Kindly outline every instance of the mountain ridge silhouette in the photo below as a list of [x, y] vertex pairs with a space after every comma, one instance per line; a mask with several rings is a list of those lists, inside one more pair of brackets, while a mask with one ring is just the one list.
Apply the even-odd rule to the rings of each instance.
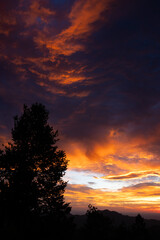
[[[124, 224], [128, 227], [131, 227], [135, 222], [136, 217], [138, 214], [134, 216], [127, 215], [120, 213], [116, 211], [111, 211], [107, 209], [103, 210], [98, 210], [98, 212], [99, 212], [106, 217], [109, 218], [114, 226], [121, 226], [119, 225]], [[86, 214], [81, 214], [83, 215], [77, 214], [71, 214], [74, 218], [74, 222], [77, 227], [78, 228], [79, 228], [83, 227], [86, 223], [87, 218]], [[148, 219], [142, 216], [143, 217], [147, 228], [150, 227], [159, 227], [160, 229], [160, 220], [151, 218], [152, 219]]]

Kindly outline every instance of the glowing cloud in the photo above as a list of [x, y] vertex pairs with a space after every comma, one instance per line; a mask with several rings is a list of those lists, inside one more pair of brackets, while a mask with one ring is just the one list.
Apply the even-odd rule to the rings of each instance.
[[69, 183], [65, 198], [76, 208], [86, 208], [89, 203], [99, 205], [104, 208], [124, 209], [129, 210], [159, 211], [160, 153], [160, 92], [159, 69], [160, 62], [159, 39], [159, 28], [160, 18], [158, 1], [146, 2], [144, 8], [144, 1], [104, 0], [77, 0], [73, 1], [37, 0], [22, 1], [18, 0], [0, 1], [0, 70], [1, 74], [0, 87], [0, 107], [1, 111], [0, 126], [0, 143], [6, 143], [10, 137], [9, 132], [12, 127], [12, 117], [21, 112], [23, 103], [30, 105], [34, 102], [43, 102], [50, 113], [50, 121], [60, 133], [58, 145], [66, 151], [69, 162], [67, 175]]
[[119, 175], [113, 176], [103, 177], [103, 178], [111, 180], [121, 180], [132, 179], [144, 177], [149, 176], [160, 176], [160, 173], [152, 171], [144, 171], [140, 172], [136, 171], [138, 172], [131, 172], [123, 175]]
[[68, 56], [78, 51], [80, 51], [84, 50], [84, 47], [82, 43], [79, 44], [76, 40], [83, 40], [87, 38], [95, 29], [93, 24], [101, 18], [101, 14], [109, 7], [109, 2], [111, 1], [101, 0], [102, 1], [94, 0], [77, 0], [79, 1], [75, 1], [75, 3], [69, 15], [70, 26], [66, 29], [61, 32], [56, 38], [55, 40], [49, 41], [46, 45], [52, 52], [53, 50], [53, 54], [62, 54]]

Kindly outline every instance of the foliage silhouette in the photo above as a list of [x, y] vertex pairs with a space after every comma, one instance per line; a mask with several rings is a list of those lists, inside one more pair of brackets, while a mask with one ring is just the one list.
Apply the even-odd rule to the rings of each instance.
[[[139, 213], [135, 219], [135, 222], [130, 225], [122, 222], [117, 224], [106, 216], [104, 212], [89, 204], [85, 217], [86, 222], [84, 226], [80, 228], [76, 228], [70, 213], [71, 209], [70, 204], [65, 202], [64, 197], [64, 193], [67, 183], [62, 179], [67, 169], [68, 160], [64, 151], [58, 149], [56, 145], [58, 134], [48, 122], [49, 112], [46, 110], [44, 105], [36, 103], [29, 107], [24, 104], [23, 112], [20, 117], [16, 116], [14, 119], [14, 126], [12, 130], [12, 143], [8, 143], [4, 150], [0, 150], [0, 230], [2, 239], [27, 240], [31, 237], [39, 240], [72, 238], [73, 239], [89, 239], [116, 240], [120, 239], [143, 240], [156, 239], [160, 238], [159, 224], [154, 226], [146, 227], [145, 221]], [[117, 220], [119, 215], [116, 215]]]
[[[44, 105], [36, 103], [29, 107], [24, 104], [23, 113], [20, 117], [16, 116], [14, 119], [14, 127], [12, 130], [12, 143], [8, 143], [4, 150], [0, 152], [0, 169], [1, 173], [0, 180], [0, 204], [1, 224], [1, 228], [6, 229], [13, 233], [16, 229], [18, 227], [20, 233], [20, 228], [24, 233], [24, 228], [32, 228], [29, 224], [30, 221], [35, 226], [35, 221], [32, 219], [36, 219], [36, 225], [38, 222], [43, 225], [44, 220], [52, 223], [52, 230], [54, 225], [55, 230], [63, 223], [67, 223], [66, 217], [70, 212], [71, 208], [69, 203], [65, 203], [64, 198], [64, 193], [67, 183], [62, 179], [67, 169], [68, 160], [64, 151], [58, 149], [56, 145], [58, 132], [53, 130], [53, 127], [48, 124], [49, 112], [46, 110]], [[37, 220], [37, 216], [41, 217], [41, 221]]]
[[88, 205], [88, 209], [86, 213], [87, 218], [86, 225], [86, 236], [88, 236], [87, 239], [96, 239], [98, 238], [103, 239], [107, 239], [109, 236], [111, 229], [111, 222], [109, 218], [105, 216], [95, 207], [90, 204]]
[[146, 225], [143, 217], [139, 214], [138, 214], [135, 219], [135, 223], [133, 225], [133, 236], [132, 234], [133, 239], [143, 239], [141, 240], [149, 239], [149, 234], [147, 232]]
[[[95, 207], [90, 204], [89, 203], [87, 213], [76, 220], [78, 224], [78, 219], [83, 220], [83, 224], [79, 220], [80, 227], [76, 229], [74, 239], [80, 240], [81, 239], [87, 240], [90, 239], [117, 240], [121, 239], [128, 240], [128, 239], [135, 240], [150, 240], [159, 239], [160, 235], [160, 221], [150, 220], [143, 219], [139, 213], [136, 217], [131, 217], [114, 212], [106, 210], [102, 211], [99, 210]], [[119, 218], [117, 222], [118, 216]]]

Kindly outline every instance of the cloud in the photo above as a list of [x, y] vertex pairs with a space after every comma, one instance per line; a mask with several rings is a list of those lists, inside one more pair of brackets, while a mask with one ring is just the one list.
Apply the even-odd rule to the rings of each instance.
[[111, 1], [104, 0], [100, 1], [96, 0], [89, 0], [85, 1], [83, 0], [79, 0], [74, 2], [74, 4], [69, 15], [69, 18], [70, 26], [64, 30], [57, 36], [55, 40], [50, 40], [46, 45], [47, 49], [48, 47], [53, 54], [62, 54], [68, 56], [76, 52], [84, 50], [84, 47], [82, 42], [77, 42], [77, 40], [83, 40], [87, 38], [94, 31], [95, 31], [94, 23], [95, 23], [101, 19], [101, 15], [109, 6], [109, 2]]
[[[18, 1], [16, 0], [13, 5], [13, 1], [9, 0], [8, 0], [4, 2], [1, 2], [0, 5], [1, 10], [0, 21], [0, 33], [2, 36], [2, 38], [4, 34], [4, 36], [8, 36], [9, 35], [11, 31], [13, 31], [14, 28], [17, 23], [17, 19], [15, 14], [13, 12], [13, 8], [17, 3], [18, 5]], [[7, 18], [6, 16], [7, 14]]]
[[88, 182], [89, 185], [94, 185], [96, 183], [94, 182]]
[[38, 21], [41, 21], [45, 23], [46, 24], [48, 23], [49, 19], [54, 17], [55, 13], [55, 11], [46, 6], [45, 1], [41, 0], [33, 0], [28, 2], [30, 3], [26, 5], [26, 9], [24, 10], [25, 3], [23, 2], [19, 4], [19, 8], [22, 10], [17, 13], [24, 16], [22, 17], [25, 23], [26, 27], [29, 27], [33, 25], [38, 24]]
[[145, 189], [148, 189], [149, 191], [149, 187], [153, 188], [154, 190], [154, 187], [158, 187], [159, 188], [160, 187], [160, 183], [158, 182], [142, 182], [144, 183], [140, 183], [133, 185], [129, 185], [131, 186], [125, 187], [121, 190], [124, 191], [122, 190], [126, 191], [124, 190], [128, 191], [135, 190], [143, 189], [141, 190]]
[[138, 172], [130, 172], [126, 174], [122, 175], [110, 176], [103, 177], [103, 178], [111, 180], [121, 180], [132, 179], [145, 177], [152, 176], [160, 176], [160, 173], [152, 171], [144, 171], [140, 172], [136, 171]]
[[76, 191], [74, 190], [79, 191], [79, 189], [81, 193], [87, 193], [88, 191], [88, 190], [92, 189], [84, 185], [70, 184], [69, 185], [68, 183], [67, 188], [69, 191], [74, 191], [72, 192]]
[[[86, 188], [86, 186], [78, 185], [69, 185], [66, 190], [65, 197], [66, 201], [71, 201], [73, 208], [73, 212], [77, 213], [81, 212], [85, 213], [87, 209], [88, 204], [92, 204], [100, 209], [106, 209], [112, 210], [119, 211], [123, 213], [128, 212], [135, 212], [135, 213], [139, 212], [143, 213], [144, 212], [151, 212], [151, 213], [159, 211], [159, 198], [160, 196], [159, 183], [156, 184], [152, 183], [147, 183], [149, 184], [144, 184], [138, 187], [133, 189], [133, 187], [129, 188], [125, 188], [121, 190], [113, 192], [109, 191], [105, 191], [98, 189]], [[140, 189], [138, 189], [141, 188], [141, 192]]]
[[[13, 125], [12, 116], [21, 113], [23, 102], [29, 105], [36, 101], [44, 103], [50, 112], [50, 121], [60, 132], [60, 147], [65, 150], [69, 159], [69, 169], [88, 171], [94, 172], [97, 177], [101, 173], [109, 181], [122, 182], [127, 185], [133, 181], [139, 184], [152, 176], [159, 177], [160, 153], [160, 96], [159, 67], [160, 62], [159, 35], [159, 1], [152, 1], [136, 0], [131, 2], [126, 0], [113, 1], [101, 0], [90, 0], [62, 1], [56, 4], [55, 1], [15, 1], [7, 0], [0, 2], [0, 8], [2, 13], [0, 17], [1, 24], [0, 29], [0, 70], [1, 74], [0, 95], [0, 102], [1, 116], [0, 125], [5, 127], [0, 129], [1, 142], [6, 142], [9, 137], [9, 132]], [[123, 200], [125, 207], [130, 206], [139, 200], [141, 206], [154, 206], [150, 200], [137, 199], [132, 191], [118, 201], [118, 194], [114, 202], [114, 207], [122, 205]], [[104, 205], [106, 204], [104, 196], [108, 197], [106, 193], [88, 189], [92, 201], [92, 195], [98, 204], [98, 193]], [[159, 192], [154, 192], [156, 186], [148, 186], [156, 196]], [[110, 208], [115, 196], [111, 194]], [[83, 196], [80, 201], [82, 204]]]

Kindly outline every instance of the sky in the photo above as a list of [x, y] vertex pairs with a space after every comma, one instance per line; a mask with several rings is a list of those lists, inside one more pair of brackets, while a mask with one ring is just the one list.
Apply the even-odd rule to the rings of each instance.
[[59, 148], [65, 150], [69, 163], [65, 178], [68, 183], [65, 193], [65, 200], [71, 203], [73, 213], [85, 213], [89, 203], [101, 209], [107, 209], [127, 213], [160, 213], [160, 63], [160, 1], [156, 0], [39, 0], [6, 0], [0, 2], [0, 144], [5, 144], [11, 139], [11, 129], [13, 125], [13, 117], [22, 113], [24, 103], [29, 106], [36, 102], [44, 104], [50, 113], [49, 121], [59, 132]]

